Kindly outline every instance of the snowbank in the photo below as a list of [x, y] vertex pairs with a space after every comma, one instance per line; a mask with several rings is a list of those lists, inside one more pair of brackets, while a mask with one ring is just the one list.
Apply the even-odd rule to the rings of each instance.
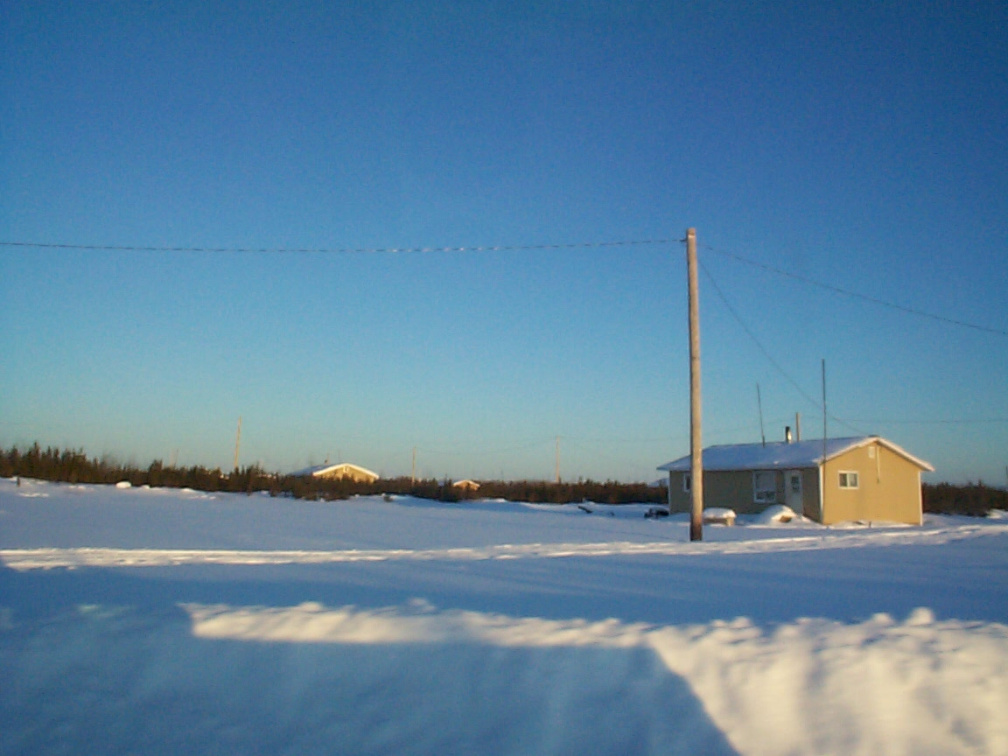
[[614, 508], [613, 516], [587, 517], [577, 509], [490, 502], [465, 507], [380, 498], [324, 503], [153, 489], [0, 482], [0, 726], [4, 753], [75, 752], [210, 753], [442, 753], [987, 754], [1008, 753], [1008, 604], [1008, 522], [970, 518], [930, 518], [924, 528], [830, 528], [769, 522], [758, 527], [710, 528], [701, 543], [688, 543], [688, 523]]
[[768, 508], [753, 518], [753, 523], [766, 525], [773, 524], [780, 524], [798, 521], [802, 521], [804, 518], [799, 516], [790, 508], [784, 505], [775, 505]]

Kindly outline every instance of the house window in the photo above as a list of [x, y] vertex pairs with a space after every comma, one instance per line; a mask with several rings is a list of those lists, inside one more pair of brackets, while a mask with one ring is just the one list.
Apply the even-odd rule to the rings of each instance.
[[775, 503], [777, 499], [776, 484], [776, 473], [772, 471], [755, 471], [753, 474], [754, 503], [770, 504]]
[[684, 473], [682, 479], [682, 489], [684, 493], [691, 493], [691, 473]]
[[855, 471], [841, 471], [839, 474], [839, 487], [842, 489], [857, 489], [859, 486], [859, 474]]

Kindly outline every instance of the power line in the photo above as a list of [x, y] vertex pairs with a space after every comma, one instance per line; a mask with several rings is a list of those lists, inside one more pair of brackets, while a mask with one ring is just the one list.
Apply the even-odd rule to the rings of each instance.
[[830, 284], [733, 253], [713, 248], [705, 245], [704, 248], [710, 251], [760, 269], [822, 288], [829, 291], [907, 313], [949, 324], [995, 334], [1008, 337], [1008, 330], [997, 329], [944, 316], [873, 297]]
[[[497, 252], [601, 248], [662, 245], [685, 241], [680, 239], [652, 239], [546, 244], [421, 247], [365, 247], [361, 248], [343, 247], [292, 248], [280, 247], [209, 247], [75, 244], [15, 241], [0, 241], [1, 247], [91, 251], [134, 252], [219, 253], [243, 254], [254, 253], [296, 254], [385, 254]], [[708, 245], [702, 245], [704, 249], [769, 272], [821, 288], [832, 292], [896, 310], [945, 323], [1008, 337], [1008, 331], [977, 324], [898, 304], [830, 284]]]
[[[846, 421], [830, 414], [829, 418], [858, 433], [863, 433], [850, 422], [865, 424], [869, 423], [877, 425], [963, 425], [1008, 423], [1008, 417], [976, 418], [914, 419], [857, 419]], [[787, 379], [798, 392], [815, 407], [821, 410], [822, 405], [803, 390], [797, 382], [781, 367], [742, 319], [737, 311], [728, 300], [706, 267], [700, 261], [700, 267], [718, 296], [729, 312], [776, 370]]]
[[450, 253], [579, 249], [640, 246], [669, 244], [678, 240], [666, 239], [646, 239], [553, 244], [422, 247], [329, 248], [239, 247], [207, 247], [73, 244], [14, 241], [0, 241], [0, 246], [26, 248], [70, 250], [128, 252], [236, 253], [323, 254], [435, 253]]
[[773, 357], [743, 320], [739, 314], [726, 297], [702, 261], [699, 266], [712, 286], [715, 292], [729, 312], [765, 357], [776, 370], [791, 383], [794, 388], [809, 402], [819, 410], [822, 404], [808, 394]]
[[471, 443], [464, 448], [453, 449], [433, 448], [418, 446], [418, 450], [426, 454], [449, 457], [474, 456], [483, 456], [518, 453], [535, 449], [541, 449], [553, 444], [555, 436], [551, 437], [543, 437], [537, 440], [505, 447], [489, 448], [477, 448]]
[[[818, 410], [822, 410], [822, 403], [810, 396], [786, 370], [778, 363], [742, 319], [738, 313], [728, 300], [706, 267], [700, 262], [700, 268], [707, 278], [716, 293], [730, 313], [774, 368], [813, 406]], [[828, 415], [831, 419], [858, 433], [864, 432], [843, 420], [832, 415]]]
[[1008, 423], [1008, 417], [993, 417], [991, 418], [968, 418], [920, 419], [887, 419], [865, 420], [854, 420], [854, 422], [864, 423], [869, 422], [881, 425], [962, 425]]

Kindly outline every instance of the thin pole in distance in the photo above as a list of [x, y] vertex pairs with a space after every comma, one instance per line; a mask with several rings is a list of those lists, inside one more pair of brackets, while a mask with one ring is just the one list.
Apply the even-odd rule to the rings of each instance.
[[691, 502], [690, 541], [702, 541], [703, 491], [702, 441], [701, 424], [701, 380], [700, 355], [698, 280], [696, 249], [696, 232], [694, 228], [688, 228], [686, 238], [687, 250], [689, 322], [690, 392], [690, 480]]

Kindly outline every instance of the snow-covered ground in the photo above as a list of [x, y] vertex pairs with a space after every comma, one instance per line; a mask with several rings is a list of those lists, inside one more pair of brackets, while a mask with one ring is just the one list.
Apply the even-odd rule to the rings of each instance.
[[826, 528], [806, 522], [777, 523], [741, 518], [735, 527], [706, 526], [703, 543], [688, 543], [688, 523], [678, 518], [645, 519], [646, 506], [538, 506], [489, 501], [453, 504], [376, 497], [329, 503], [189, 491], [64, 485], [0, 479], [0, 753], [346, 753], [480, 753], [1005, 754], [1008, 745], [1008, 519], [928, 517], [923, 528], [889, 526]]

